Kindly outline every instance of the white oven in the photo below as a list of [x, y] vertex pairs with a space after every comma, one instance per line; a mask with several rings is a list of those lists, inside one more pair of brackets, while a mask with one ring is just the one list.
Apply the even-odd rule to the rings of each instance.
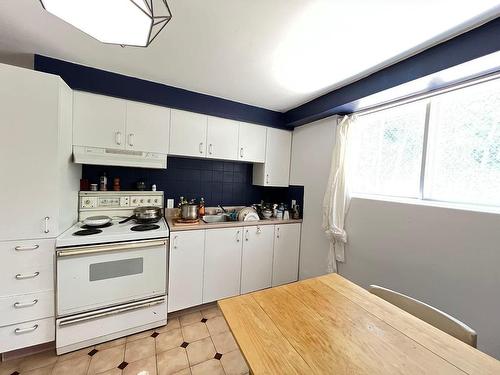
[[127, 304], [166, 295], [168, 239], [154, 239], [152, 240], [130, 241], [119, 243], [92, 245], [61, 248], [57, 249], [57, 297], [56, 304], [57, 314], [59, 318], [71, 315], [91, 312], [123, 304]]

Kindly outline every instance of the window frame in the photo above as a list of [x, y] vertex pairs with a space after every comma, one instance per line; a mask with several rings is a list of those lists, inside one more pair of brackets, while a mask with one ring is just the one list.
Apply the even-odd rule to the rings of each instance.
[[455, 209], [478, 212], [500, 214], [500, 205], [448, 201], [429, 198], [425, 194], [427, 175], [427, 166], [429, 162], [429, 136], [432, 108], [432, 98], [451, 92], [495, 80], [500, 80], [500, 72], [495, 72], [490, 74], [458, 83], [442, 89], [431, 91], [427, 93], [414, 95], [388, 102], [352, 113], [358, 117], [413, 103], [422, 100], [427, 100], [424, 127], [422, 154], [420, 173], [419, 195], [417, 198], [413, 197], [348, 191], [351, 198], [358, 198], [419, 205]]

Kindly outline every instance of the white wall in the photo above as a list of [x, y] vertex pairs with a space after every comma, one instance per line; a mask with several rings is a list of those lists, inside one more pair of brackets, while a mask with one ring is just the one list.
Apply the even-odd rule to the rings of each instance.
[[500, 214], [493, 214], [374, 200], [353, 198], [348, 216], [346, 228], [349, 236], [345, 264], [339, 264], [339, 273], [360, 285], [378, 284], [410, 295], [426, 302], [462, 320], [478, 332], [478, 348], [500, 359]]
[[329, 244], [321, 228], [322, 222], [322, 204], [330, 169], [331, 155], [334, 142], [334, 134], [337, 118], [335, 116], [296, 128], [293, 133], [290, 182], [293, 185], [304, 185], [304, 206], [301, 242], [300, 269], [299, 274], [300, 279], [321, 275], [327, 273], [327, 267]]

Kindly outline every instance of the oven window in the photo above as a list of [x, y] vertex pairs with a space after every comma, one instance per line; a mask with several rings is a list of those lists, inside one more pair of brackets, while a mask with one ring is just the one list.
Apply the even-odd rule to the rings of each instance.
[[95, 281], [126, 276], [132, 275], [139, 274], [143, 273], [143, 258], [131, 258], [133, 259], [128, 259], [113, 261], [90, 264], [89, 269], [89, 277], [90, 281]]

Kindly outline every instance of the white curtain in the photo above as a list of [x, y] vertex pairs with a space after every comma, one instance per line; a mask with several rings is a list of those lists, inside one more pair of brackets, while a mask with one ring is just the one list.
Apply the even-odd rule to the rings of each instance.
[[323, 228], [330, 241], [330, 248], [328, 260], [328, 272], [337, 272], [336, 262], [344, 262], [344, 246], [347, 242], [347, 234], [344, 228], [344, 224], [350, 200], [346, 182], [346, 155], [349, 128], [355, 119], [355, 116], [344, 116], [338, 123], [336, 129], [335, 142], [332, 154], [332, 158], [328, 183], [323, 204]]

